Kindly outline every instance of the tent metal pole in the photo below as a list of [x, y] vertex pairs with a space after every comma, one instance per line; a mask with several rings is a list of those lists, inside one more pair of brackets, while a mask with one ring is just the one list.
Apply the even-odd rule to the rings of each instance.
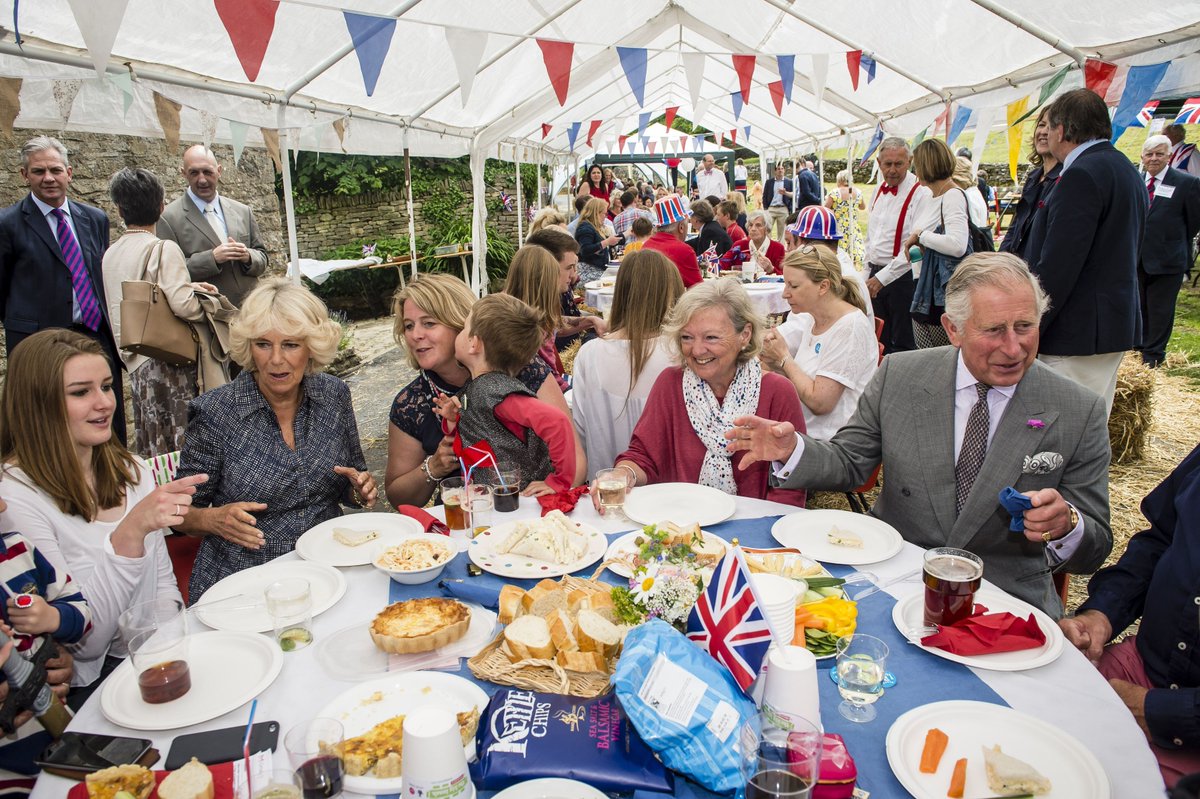
[[538, 153], [537, 176], [537, 198], [536, 207], [540, 210], [543, 206], [543, 179], [544, 157], [544, 147], [538, 146]]
[[472, 220], [472, 275], [468, 282], [474, 294], [479, 298], [487, 293], [486, 277], [487, 273], [486, 264], [487, 248], [486, 223], [487, 215], [484, 179], [484, 169], [486, 161], [486, 155], [480, 140], [482, 130], [474, 140], [469, 157], [472, 182], [473, 203]]
[[[408, 144], [408, 129], [404, 128], [404, 161], [406, 200], [406, 207], [410, 261], [410, 273], [413, 280], [417, 279], [418, 269], [412, 182], [411, 175], [410, 152]], [[404, 285], [403, 270], [400, 270], [401, 285]]]
[[514, 152], [516, 168], [516, 176], [515, 180], [516, 186], [517, 233], [517, 243], [519, 248], [524, 243], [524, 207], [523, 203], [521, 147], [514, 144]]
[[991, 0], [970, 0], [975, 4], [1030, 34], [1059, 51], [1071, 57], [1083, 69], [1088, 55], [1048, 31], [1026, 20], [1019, 15]]
[[286, 222], [290, 258], [287, 273], [298, 286], [301, 282], [294, 203], [292, 192], [290, 130], [283, 127], [284, 121], [284, 108], [281, 104], [278, 109], [277, 116], [281, 137], [282, 177]]

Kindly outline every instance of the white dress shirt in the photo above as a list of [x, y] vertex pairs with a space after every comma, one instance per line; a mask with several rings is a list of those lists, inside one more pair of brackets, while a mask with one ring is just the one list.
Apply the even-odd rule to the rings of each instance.
[[218, 226], [214, 226], [214, 231], [223, 243], [228, 240], [228, 228], [221, 208], [220, 195], [214, 196], [214, 201], [210, 204], [196, 196], [189, 187], [187, 194], [207, 221], [212, 225], [210, 214], [215, 216], [218, 222]]
[[[893, 253], [896, 235], [896, 230], [905, 200], [917, 181], [915, 175], [909, 173], [899, 187], [895, 195], [881, 193], [878, 188], [871, 202], [866, 240], [866, 259], [868, 264], [888, 264], [874, 276], [886, 286], [912, 269], [905, 252]], [[909, 204], [900, 238], [902, 244], [914, 228], [924, 206], [931, 204], [932, 196], [928, 187], [918, 186]]]
[[697, 188], [701, 199], [710, 196], [716, 196], [723, 200], [729, 192], [725, 173], [715, 167], [711, 170], [698, 169], [696, 176]]

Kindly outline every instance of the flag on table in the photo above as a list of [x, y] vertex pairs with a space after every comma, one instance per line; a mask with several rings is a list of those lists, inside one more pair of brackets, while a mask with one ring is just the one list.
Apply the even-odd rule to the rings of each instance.
[[1179, 113], [1172, 124], [1200, 124], [1200, 97], [1194, 97], [1186, 100], [1183, 104]]
[[1159, 103], [1156, 99], [1146, 103], [1139, 113], [1130, 127], [1144, 127], [1148, 126]]
[[459, 460], [465, 473], [477, 466], [482, 466], [486, 468], [498, 468], [494, 452], [486, 440], [481, 440], [471, 445], [464, 445], [460, 431], [456, 430], [454, 436], [453, 449]]
[[735, 546], [718, 564], [706, 589], [700, 595], [687, 621], [687, 636], [727, 668], [743, 690], [747, 690], [757, 677], [772, 639], [769, 624], [755, 597], [749, 581], [749, 571], [746, 567], [739, 548]]

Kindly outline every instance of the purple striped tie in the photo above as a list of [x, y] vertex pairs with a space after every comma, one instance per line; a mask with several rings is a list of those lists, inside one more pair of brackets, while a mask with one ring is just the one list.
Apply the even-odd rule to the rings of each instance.
[[57, 237], [64, 260], [70, 272], [75, 298], [79, 306], [82, 323], [90, 330], [95, 331], [99, 329], [102, 321], [102, 315], [98, 299], [94, 291], [81, 250], [62, 209], [56, 208], [51, 210], [57, 221]]

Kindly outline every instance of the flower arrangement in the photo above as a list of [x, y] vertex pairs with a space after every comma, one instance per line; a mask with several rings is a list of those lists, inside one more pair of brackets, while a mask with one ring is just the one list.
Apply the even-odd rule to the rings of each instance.
[[651, 618], [660, 618], [682, 630], [703, 586], [695, 554], [686, 543], [669, 543], [669, 532], [650, 525], [643, 529], [644, 535], [639, 538], [639, 551], [634, 558], [628, 587], [619, 586], [611, 590], [618, 619], [622, 624], [637, 625]]

